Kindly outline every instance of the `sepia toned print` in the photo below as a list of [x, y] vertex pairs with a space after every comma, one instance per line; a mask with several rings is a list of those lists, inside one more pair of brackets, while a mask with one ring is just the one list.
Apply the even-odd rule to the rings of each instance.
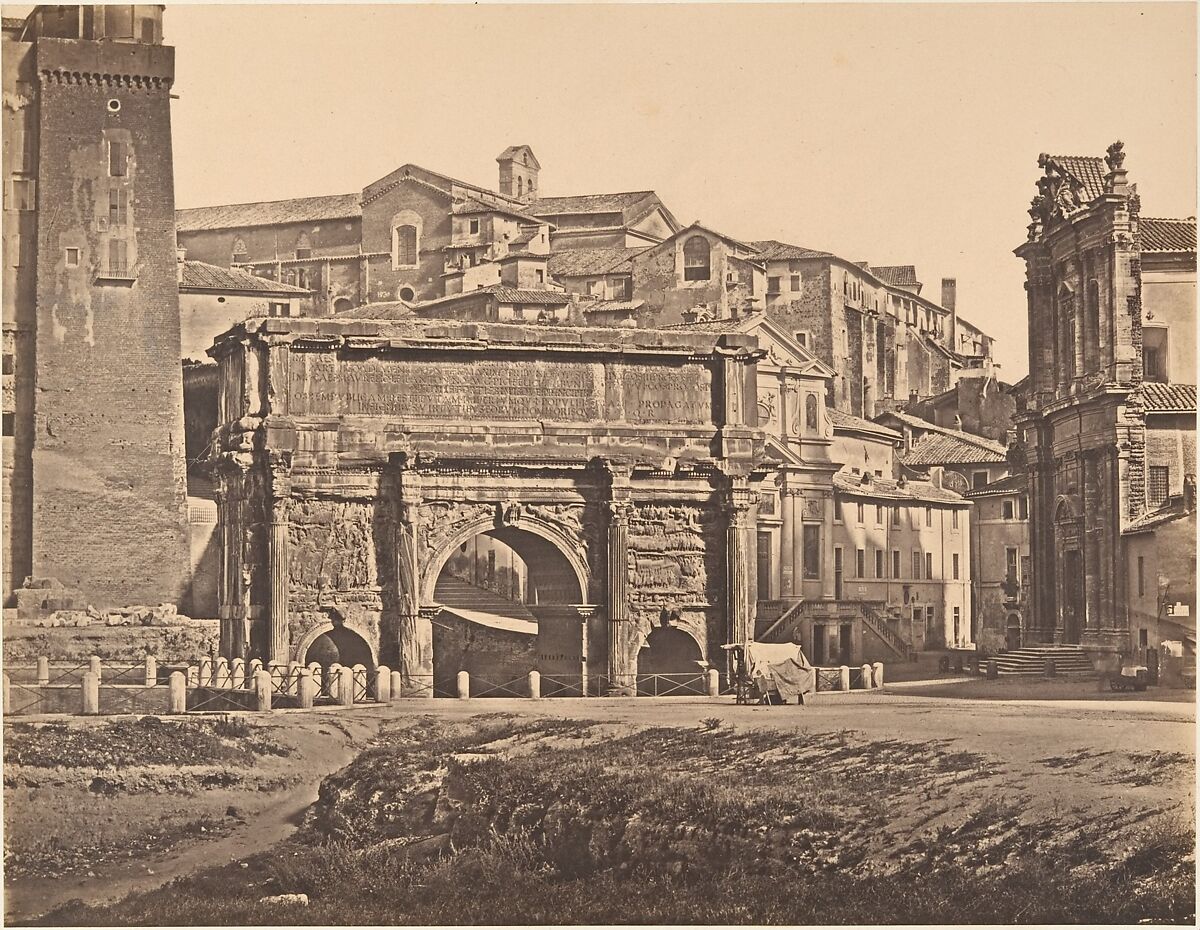
[[124, 5], [5, 7], [3, 23], [3, 642], [5, 921], [17, 925], [363, 925], [1195, 923], [1196, 10], [1188, 4], [395, 6]]

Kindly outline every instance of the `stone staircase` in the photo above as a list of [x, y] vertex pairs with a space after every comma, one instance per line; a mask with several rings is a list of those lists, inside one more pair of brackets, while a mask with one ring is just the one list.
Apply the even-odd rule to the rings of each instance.
[[1077, 645], [1053, 644], [1039, 644], [989, 657], [997, 663], [997, 670], [1000, 676], [1039, 676], [1045, 673], [1046, 658], [1053, 658], [1055, 663], [1055, 673], [1061, 675], [1096, 675], [1095, 668], [1085, 652]]
[[450, 608], [458, 608], [535, 622], [536, 618], [525, 605], [463, 580], [450, 576], [444, 575], [437, 581], [434, 598], [436, 602]]

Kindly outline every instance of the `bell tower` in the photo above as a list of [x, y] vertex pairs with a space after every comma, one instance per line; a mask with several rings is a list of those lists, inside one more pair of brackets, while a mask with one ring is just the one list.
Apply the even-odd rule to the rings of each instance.
[[498, 156], [499, 170], [499, 192], [527, 203], [536, 200], [538, 196], [538, 176], [540, 165], [529, 145], [517, 145], [508, 148]]

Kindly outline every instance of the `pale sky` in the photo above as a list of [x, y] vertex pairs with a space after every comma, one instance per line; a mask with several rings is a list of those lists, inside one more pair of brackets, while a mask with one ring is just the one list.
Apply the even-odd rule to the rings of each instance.
[[1023, 241], [1041, 152], [1102, 156], [1110, 141], [1124, 140], [1130, 180], [1139, 184], [1145, 216], [1184, 216], [1196, 214], [1196, 8], [1192, 3], [843, 5], [167, 6], [165, 40], [177, 48], [177, 100], [173, 107], [177, 204], [191, 206], [357, 191], [406, 161], [494, 188], [497, 156], [508, 144], [530, 143], [542, 164], [540, 187], [545, 195], [655, 189], [683, 224], [696, 220], [740, 239], [775, 238], [877, 264], [915, 264], [926, 295], [938, 300], [942, 276], [957, 277], [959, 312], [997, 338], [1003, 379], [1015, 381], [1027, 371], [1023, 267], [1011, 251]]

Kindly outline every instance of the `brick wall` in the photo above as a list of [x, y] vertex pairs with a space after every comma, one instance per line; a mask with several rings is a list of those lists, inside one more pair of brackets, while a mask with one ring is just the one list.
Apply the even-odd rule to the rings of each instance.
[[[38, 43], [39, 68], [140, 74], [152, 80], [131, 88], [115, 82], [74, 83], [50, 78], [41, 89], [37, 331], [37, 405], [32, 465], [34, 493], [32, 571], [80, 589], [95, 605], [175, 602], [186, 588], [188, 562], [184, 478], [184, 450], [179, 315], [174, 238], [173, 183], [168, 91], [174, 67], [171, 48], [41, 39]], [[108, 266], [108, 240], [115, 235], [125, 239], [135, 282], [122, 284], [98, 283], [96, 274]], [[112, 233], [102, 231], [113, 185], [128, 191], [127, 223]], [[106, 136], [130, 143], [127, 178], [109, 179]], [[79, 248], [79, 265], [67, 266], [65, 249]]]

